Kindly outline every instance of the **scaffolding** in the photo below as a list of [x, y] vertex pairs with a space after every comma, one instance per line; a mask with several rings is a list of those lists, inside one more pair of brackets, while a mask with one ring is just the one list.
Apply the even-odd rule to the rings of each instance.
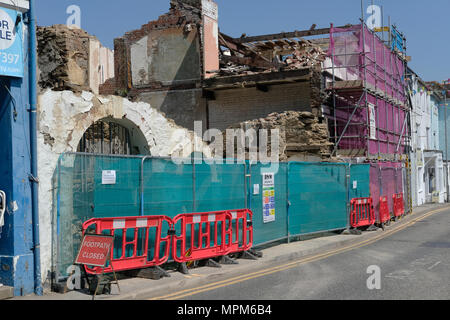
[[[412, 206], [410, 159], [411, 145], [411, 120], [410, 116], [412, 108], [410, 93], [406, 79], [407, 66], [406, 39], [393, 27], [388, 27], [389, 41], [385, 42], [376, 32], [369, 29], [361, 18], [361, 24], [343, 28], [335, 28], [331, 25], [329, 37], [328, 59], [324, 63], [323, 69], [328, 75], [325, 88], [331, 98], [329, 111], [327, 115], [329, 125], [330, 139], [335, 143], [332, 155], [350, 159], [362, 157], [374, 167], [373, 177], [371, 174], [371, 193], [374, 199], [374, 208], [379, 217], [379, 196], [392, 197], [393, 188], [389, 188], [392, 177], [382, 173], [389, 169], [395, 169], [395, 193], [402, 192], [405, 196], [405, 206], [410, 213]], [[398, 185], [397, 172], [401, 167], [402, 173], [401, 185]]]
[[[407, 67], [406, 46], [403, 51], [398, 49], [398, 45], [390, 46], [384, 41], [361, 20], [361, 24], [343, 28], [335, 28], [331, 24], [329, 41], [328, 58], [323, 69], [329, 76], [326, 81], [326, 89], [331, 97], [331, 107], [327, 116], [329, 123], [331, 139], [334, 143], [333, 155], [340, 155], [344, 157], [364, 157], [371, 161], [396, 161], [405, 162], [411, 143], [411, 135], [409, 121], [411, 106], [405, 76]], [[392, 28], [392, 34], [398, 35], [397, 29]]]

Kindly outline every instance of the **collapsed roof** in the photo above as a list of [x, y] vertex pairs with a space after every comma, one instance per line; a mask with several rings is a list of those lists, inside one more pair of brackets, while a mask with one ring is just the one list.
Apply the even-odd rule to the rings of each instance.
[[319, 45], [310, 40], [306, 40], [300, 37], [260, 41], [249, 43], [242, 43], [220, 32], [219, 37], [219, 43], [221, 47], [220, 56], [220, 69], [216, 76], [244, 75], [249, 75], [257, 73], [263, 73], [311, 68], [318, 66], [326, 59], [327, 54], [325, 50]]

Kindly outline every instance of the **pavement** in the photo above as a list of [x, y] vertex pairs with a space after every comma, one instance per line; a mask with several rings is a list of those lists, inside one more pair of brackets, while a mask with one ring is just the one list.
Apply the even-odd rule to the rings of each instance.
[[[340, 234], [332, 233], [324, 233], [307, 237], [303, 237], [298, 241], [280, 244], [257, 250], [262, 253], [262, 257], [255, 260], [238, 259], [238, 265], [223, 265], [219, 268], [209, 267], [201, 267], [189, 269], [189, 274], [185, 275], [173, 270], [168, 270], [170, 277], [165, 277], [159, 280], [154, 280], [139, 278], [123, 278], [119, 279], [120, 292], [116, 284], [112, 284], [112, 290], [110, 295], [98, 295], [95, 300], [124, 300], [163, 299], [171, 293], [207, 285], [212, 282], [226, 281], [234, 277], [239, 277], [303, 258], [318, 256], [337, 249], [349, 247], [356, 245], [374, 240], [386, 233], [405, 227], [430, 212], [437, 210], [450, 209], [450, 204], [428, 204], [414, 209], [413, 213], [405, 216], [387, 226], [385, 230], [366, 231], [359, 235], [344, 232]], [[85, 290], [67, 292], [63, 294], [46, 291], [42, 297], [33, 295], [12, 298], [11, 300], [92, 300], [92, 296]]]

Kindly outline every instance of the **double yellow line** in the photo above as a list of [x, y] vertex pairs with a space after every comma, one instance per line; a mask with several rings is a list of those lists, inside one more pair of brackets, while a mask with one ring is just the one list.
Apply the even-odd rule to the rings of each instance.
[[324, 259], [328, 257], [369, 245], [413, 225], [417, 222], [423, 220], [432, 215], [449, 209], [450, 207], [444, 207], [425, 214], [406, 223], [385, 232], [377, 236], [367, 240], [343, 247], [344, 248], [329, 251], [325, 253], [306, 258], [304, 258], [288, 263], [276, 267], [268, 268], [255, 272], [239, 276], [216, 282], [194, 288], [179, 291], [159, 297], [153, 298], [149, 300], [174, 300], [179, 299], [220, 288], [242, 282], [290, 269], [300, 266], [304, 264]]

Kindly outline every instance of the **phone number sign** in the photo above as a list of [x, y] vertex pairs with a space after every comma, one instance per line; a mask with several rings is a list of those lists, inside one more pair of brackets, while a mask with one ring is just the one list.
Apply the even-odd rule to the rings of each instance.
[[14, 77], [23, 77], [24, 70], [23, 59], [23, 26], [21, 13], [14, 10], [3, 8], [0, 7], [0, 75]]

